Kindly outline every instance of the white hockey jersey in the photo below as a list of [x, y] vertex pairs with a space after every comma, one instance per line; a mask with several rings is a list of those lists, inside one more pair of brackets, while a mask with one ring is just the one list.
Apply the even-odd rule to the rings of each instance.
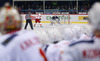
[[100, 36], [99, 38], [97, 37], [96, 37], [92, 40], [88, 40], [80, 41], [70, 44], [68, 48], [67, 47], [64, 53], [64, 57], [63, 55], [64, 59], [63, 61], [100, 61], [100, 46], [99, 48], [100, 44]]
[[36, 37], [33, 31], [27, 31], [23, 30], [21, 31], [17, 31], [19, 32], [7, 34], [1, 37], [0, 38], [0, 61], [47, 61], [47, 60], [44, 54], [41, 49], [41, 44], [40, 44], [38, 39], [37, 36]]
[[36, 19], [41, 19], [41, 17], [39, 16], [37, 16]]
[[66, 47], [67, 46], [71, 43], [71, 41], [63, 40], [58, 43], [56, 44], [63, 47], [61, 48], [64, 50]]
[[84, 34], [81, 34], [79, 40], [87, 40], [92, 38]]
[[70, 41], [63, 41], [65, 40], [61, 41], [56, 44], [51, 44], [47, 47], [46, 54], [48, 61], [62, 61], [63, 59], [63, 55], [62, 57], [63, 53], [63, 52], [65, 48], [65, 47], [69, 45]]
[[60, 52], [62, 51], [61, 48], [61, 46], [54, 44], [53, 44], [49, 45], [49, 47], [47, 49], [46, 54], [48, 61], [61, 61], [61, 56]]

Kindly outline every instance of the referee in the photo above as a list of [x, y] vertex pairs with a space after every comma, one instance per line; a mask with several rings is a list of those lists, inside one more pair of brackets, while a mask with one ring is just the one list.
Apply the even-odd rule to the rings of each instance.
[[30, 11], [28, 11], [28, 13], [26, 15], [26, 22], [24, 30], [25, 29], [26, 29], [29, 22], [31, 29], [33, 29], [33, 24], [32, 23]]

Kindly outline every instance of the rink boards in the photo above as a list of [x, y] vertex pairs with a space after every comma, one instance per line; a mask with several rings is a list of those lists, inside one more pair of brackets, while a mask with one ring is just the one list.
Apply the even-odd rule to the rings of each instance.
[[[62, 23], [71, 24], [88, 24], [88, 20], [87, 22], [88, 18], [88, 15], [84, 14], [66, 14], [68, 15], [64, 14], [65, 15], [61, 14], [56, 14], [60, 19], [61, 24]], [[54, 14], [42, 14], [41, 21], [41, 23], [50, 23], [50, 22], [52, 19], [51, 20], [52, 16], [56, 15]], [[32, 22], [35, 23], [35, 19], [37, 15], [38, 14], [33, 14], [31, 15], [32, 17]], [[26, 21], [25, 17], [26, 15], [25, 14], [21, 14], [21, 16], [24, 24]], [[65, 21], [64, 22], [64, 20], [65, 20]]]

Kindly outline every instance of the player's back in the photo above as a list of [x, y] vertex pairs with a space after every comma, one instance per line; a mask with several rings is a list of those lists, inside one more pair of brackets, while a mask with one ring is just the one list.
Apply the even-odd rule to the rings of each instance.
[[64, 49], [69, 45], [71, 41], [63, 40], [59, 42], [58, 41], [57, 45], [62, 46], [63, 50]]
[[62, 47], [58, 45], [54, 44], [50, 44], [47, 49], [46, 54], [48, 61], [61, 61], [62, 60], [61, 56], [62, 48], [61, 50]]
[[100, 39], [98, 38], [94, 38], [96, 39], [90, 40], [81, 41], [74, 43], [70, 44], [69, 48], [66, 49], [64, 57], [65, 57], [65, 60], [63, 61], [100, 61], [100, 46], [99, 48], [100, 44]]
[[0, 53], [0, 61], [44, 61], [45, 58], [41, 57], [45, 55], [41, 54], [43, 53], [41, 49], [41, 45], [38, 40], [37, 36], [35, 36], [34, 32], [22, 30], [23, 31], [19, 31], [17, 32], [12, 34], [8, 34], [1, 37], [0, 40], [1, 40], [0, 43], [1, 44], [0, 47], [1, 52]]

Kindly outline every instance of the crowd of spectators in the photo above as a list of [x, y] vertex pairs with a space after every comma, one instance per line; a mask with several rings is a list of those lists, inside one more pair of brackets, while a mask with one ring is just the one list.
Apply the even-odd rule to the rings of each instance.
[[[55, 8], [56, 11], [61, 11], [59, 12], [64, 11], [71, 13], [69, 14], [74, 14], [72, 13], [77, 14], [79, 12], [88, 12], [88, 11], [92, 4], [79, 4], [77, 8], [76, 3], [77, 2], [69, 2], [65, 1], [67, 2], [54, 2], [55, 3], [57, 4], [53, 4], [53, 2], [46, 2], [45, 3], [45, 12], [47, 10], [51, 10], [52, 12]], [[19, 8], [18, 9], [22, 12], [20, 13], [26, 13], [24, 12], [28, 10], [35, 11], [32, 13], [36, 13], [36, 11], [44, 12], [43, 11], [44, 7], [43, 6], [43, 2], [42, 1], [38, 2], [34, 2], [30, 1], [32, 2], [15, 2], [15, 6]], [[53, 9], [53, 10], [52, 10], [52, 9]]]

